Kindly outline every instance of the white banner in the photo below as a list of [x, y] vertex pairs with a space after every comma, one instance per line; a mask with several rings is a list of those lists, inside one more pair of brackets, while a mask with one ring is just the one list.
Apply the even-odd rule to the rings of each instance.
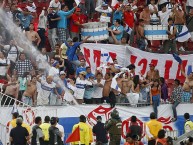
[[[136, 68], [136, 73], [137, 75], [140, 71], [143, 75], [147, 75], [146, 74], [149, 69], [149, 64], [152, 63], [156, 66], [156, 69], [158, 69], [160, 73], [160, 76], [165, 78], [166, 79], [173, 79], [177, 78], [181, 80], [185, 79], [184, 78], [181, 73], [179, 63], [173, 58], [172, 54], [160, 54], [147, 52], [128, 46], [115, 45], [107, 44], [102, 44], [86, 43], [81, 45], [81, 49], [84, 55], [88, 65], [91, 66], [93, 72], [95, 71], [96, 67], [100, 66], [101, 62], [100, 63], [101, 54], [101, 50], [105, 50], [109, 52], [110, 56], [114, 59], [116, 58], [118, 61], [119, 65], [126, 66], [130, 64], [135, 64]], [[182, 58], [185, 71], [187, 72], [187, 70], [188, 66], [192, 65], [193, 59], [193, 54], [189, 54], [191, 55], [181, 55], [180, 57]]]
[[[113, 108], [109, 108], [109, 105], [78, 105], [76, 106], [66, 106], [46, 107], [24, 108], [18, 107], [18, 110], [19, 114], [23, 115], [24, 119], [24, 122], [28, 123], [29, 125], [33, 126], [35, 117], [40, 116], [41, 116], [43, 121], [45, 116], [49, 115], [51, 117], [58, 117], [59, 119], [59, 123], [64, 127], [65, 133], [65, 139], [69, 133], [71, 133], [73, 125], [79, 122], [79, 116], [84, 114], [87, 118], [87, 123], [91, 125], [92, 126], [96, 124], [96, 119], [97, 115], [102, 117], [102, 122], [106, 122], [110, 117], [110, 114], [113, 110]], [[162, 121], [163, 128], [170, 132], [172, 137], [176, 137], [183, 133], [184, 127], [184, 120], [183, 116], [185, 112], [190, 113], [191, 118], [193, 114], [191, 109], [188, 109], [193, 107], [193, 104], [180, 104], [177, 108], [178, 120], [175, 122], [170, 121], [173, 117], [172, 109], [172, 105], [171, 104], [167, 104], [165, 105], [160, 105], [158, 108], [158, 119], [161, 123]], [[122, 137], [125, 138], [128, 127], [130, 123], [131, 116], [135, 115], [137, 117], [137, 121], [140, 126], [144, 129], [145, 129], [145, 122], [149, 121], [149, 116], [152, 111], [153, 111], [153, 107], [152, 106], [148, 106], [136, 108], [131, 107], [127, 106], [116, 106], [116, 108], [119, 113], [120, 117], [122, 121]], [[0, 115], [6, 114], [10, 116], [9, 118], [7, 117], [3, 117], [0, 122], [7, 125], [10, 123], [8, 123], [11, 119], [11, 114], [12, 108], [10, 107], [1, 107], [0, 110], [1, 110]], [[143, 141], [146, 142], [145, 132], [143, 129], [143, 137], [144, 135]], [[123, 144], [124, 140], [122, 140]], [[7, 136], [8, 138], [8, 133]]]

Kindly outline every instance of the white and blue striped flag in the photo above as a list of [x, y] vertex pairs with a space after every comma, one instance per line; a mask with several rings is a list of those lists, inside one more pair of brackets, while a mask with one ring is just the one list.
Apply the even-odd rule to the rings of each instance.
[[184, 25], [181, 32], [179, 33], [176, 39], [178, 42], [184, 42], [188, 40], [190, 37], [191, 39], [191, 34], [189, 33], [188, 28]]
[[130, 36], [133, 29], [131, 28], [126, 24], [125, 28], [124, 28], [126, 32], [127, 32]]
[[112, 78], [111, 88], [117, 90], [115, 91], [121, 92], [121, 88], [119, 87], [116, 79], [122, 74], [124, 73], [122, 72], [121, 72], [117, 74]]
[[101, 62], [102, 64], [113, 63], [113, 61], [108, 51], [104, 49], [101, 49]]
[[75, 1], [78, 7], [78, 5], [79, 5], [81, 0], [75, 0]]

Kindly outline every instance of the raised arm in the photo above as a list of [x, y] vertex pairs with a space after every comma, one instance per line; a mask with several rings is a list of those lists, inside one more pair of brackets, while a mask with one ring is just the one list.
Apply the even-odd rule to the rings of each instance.
[[184, 69], [183, 68], [183, 64], [181, 64], [180, 67], [181, 72], [184, 77], [188, 77], [187, 76]]

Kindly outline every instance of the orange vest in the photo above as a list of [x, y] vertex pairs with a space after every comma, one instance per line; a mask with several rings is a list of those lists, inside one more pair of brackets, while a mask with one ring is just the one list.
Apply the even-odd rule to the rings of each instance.
[[158, 142], [162, 144], [163, 145], [167, 145], [167, 139], [165, 138], [161, 139], [157, 138], [159, 139], [156, 139], [156, 145], [157, 145]]

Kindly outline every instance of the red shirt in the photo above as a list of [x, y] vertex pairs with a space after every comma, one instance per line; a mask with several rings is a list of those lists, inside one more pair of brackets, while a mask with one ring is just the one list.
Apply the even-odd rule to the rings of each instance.
[[123, 13], [125, 23], [131, 28], [135, 27], [134, 26], [134, 12], [132, 11], [125, 11], [124, 14]]
[[70, 31], [72, 32], [79, 33], [80, 27], [74, 23], [77, 22], [80, 24], [86, 23], [86, 16], [82, 14], [81, 15], [73, 14], [71, 17], [70, 24], [71, 30]]

